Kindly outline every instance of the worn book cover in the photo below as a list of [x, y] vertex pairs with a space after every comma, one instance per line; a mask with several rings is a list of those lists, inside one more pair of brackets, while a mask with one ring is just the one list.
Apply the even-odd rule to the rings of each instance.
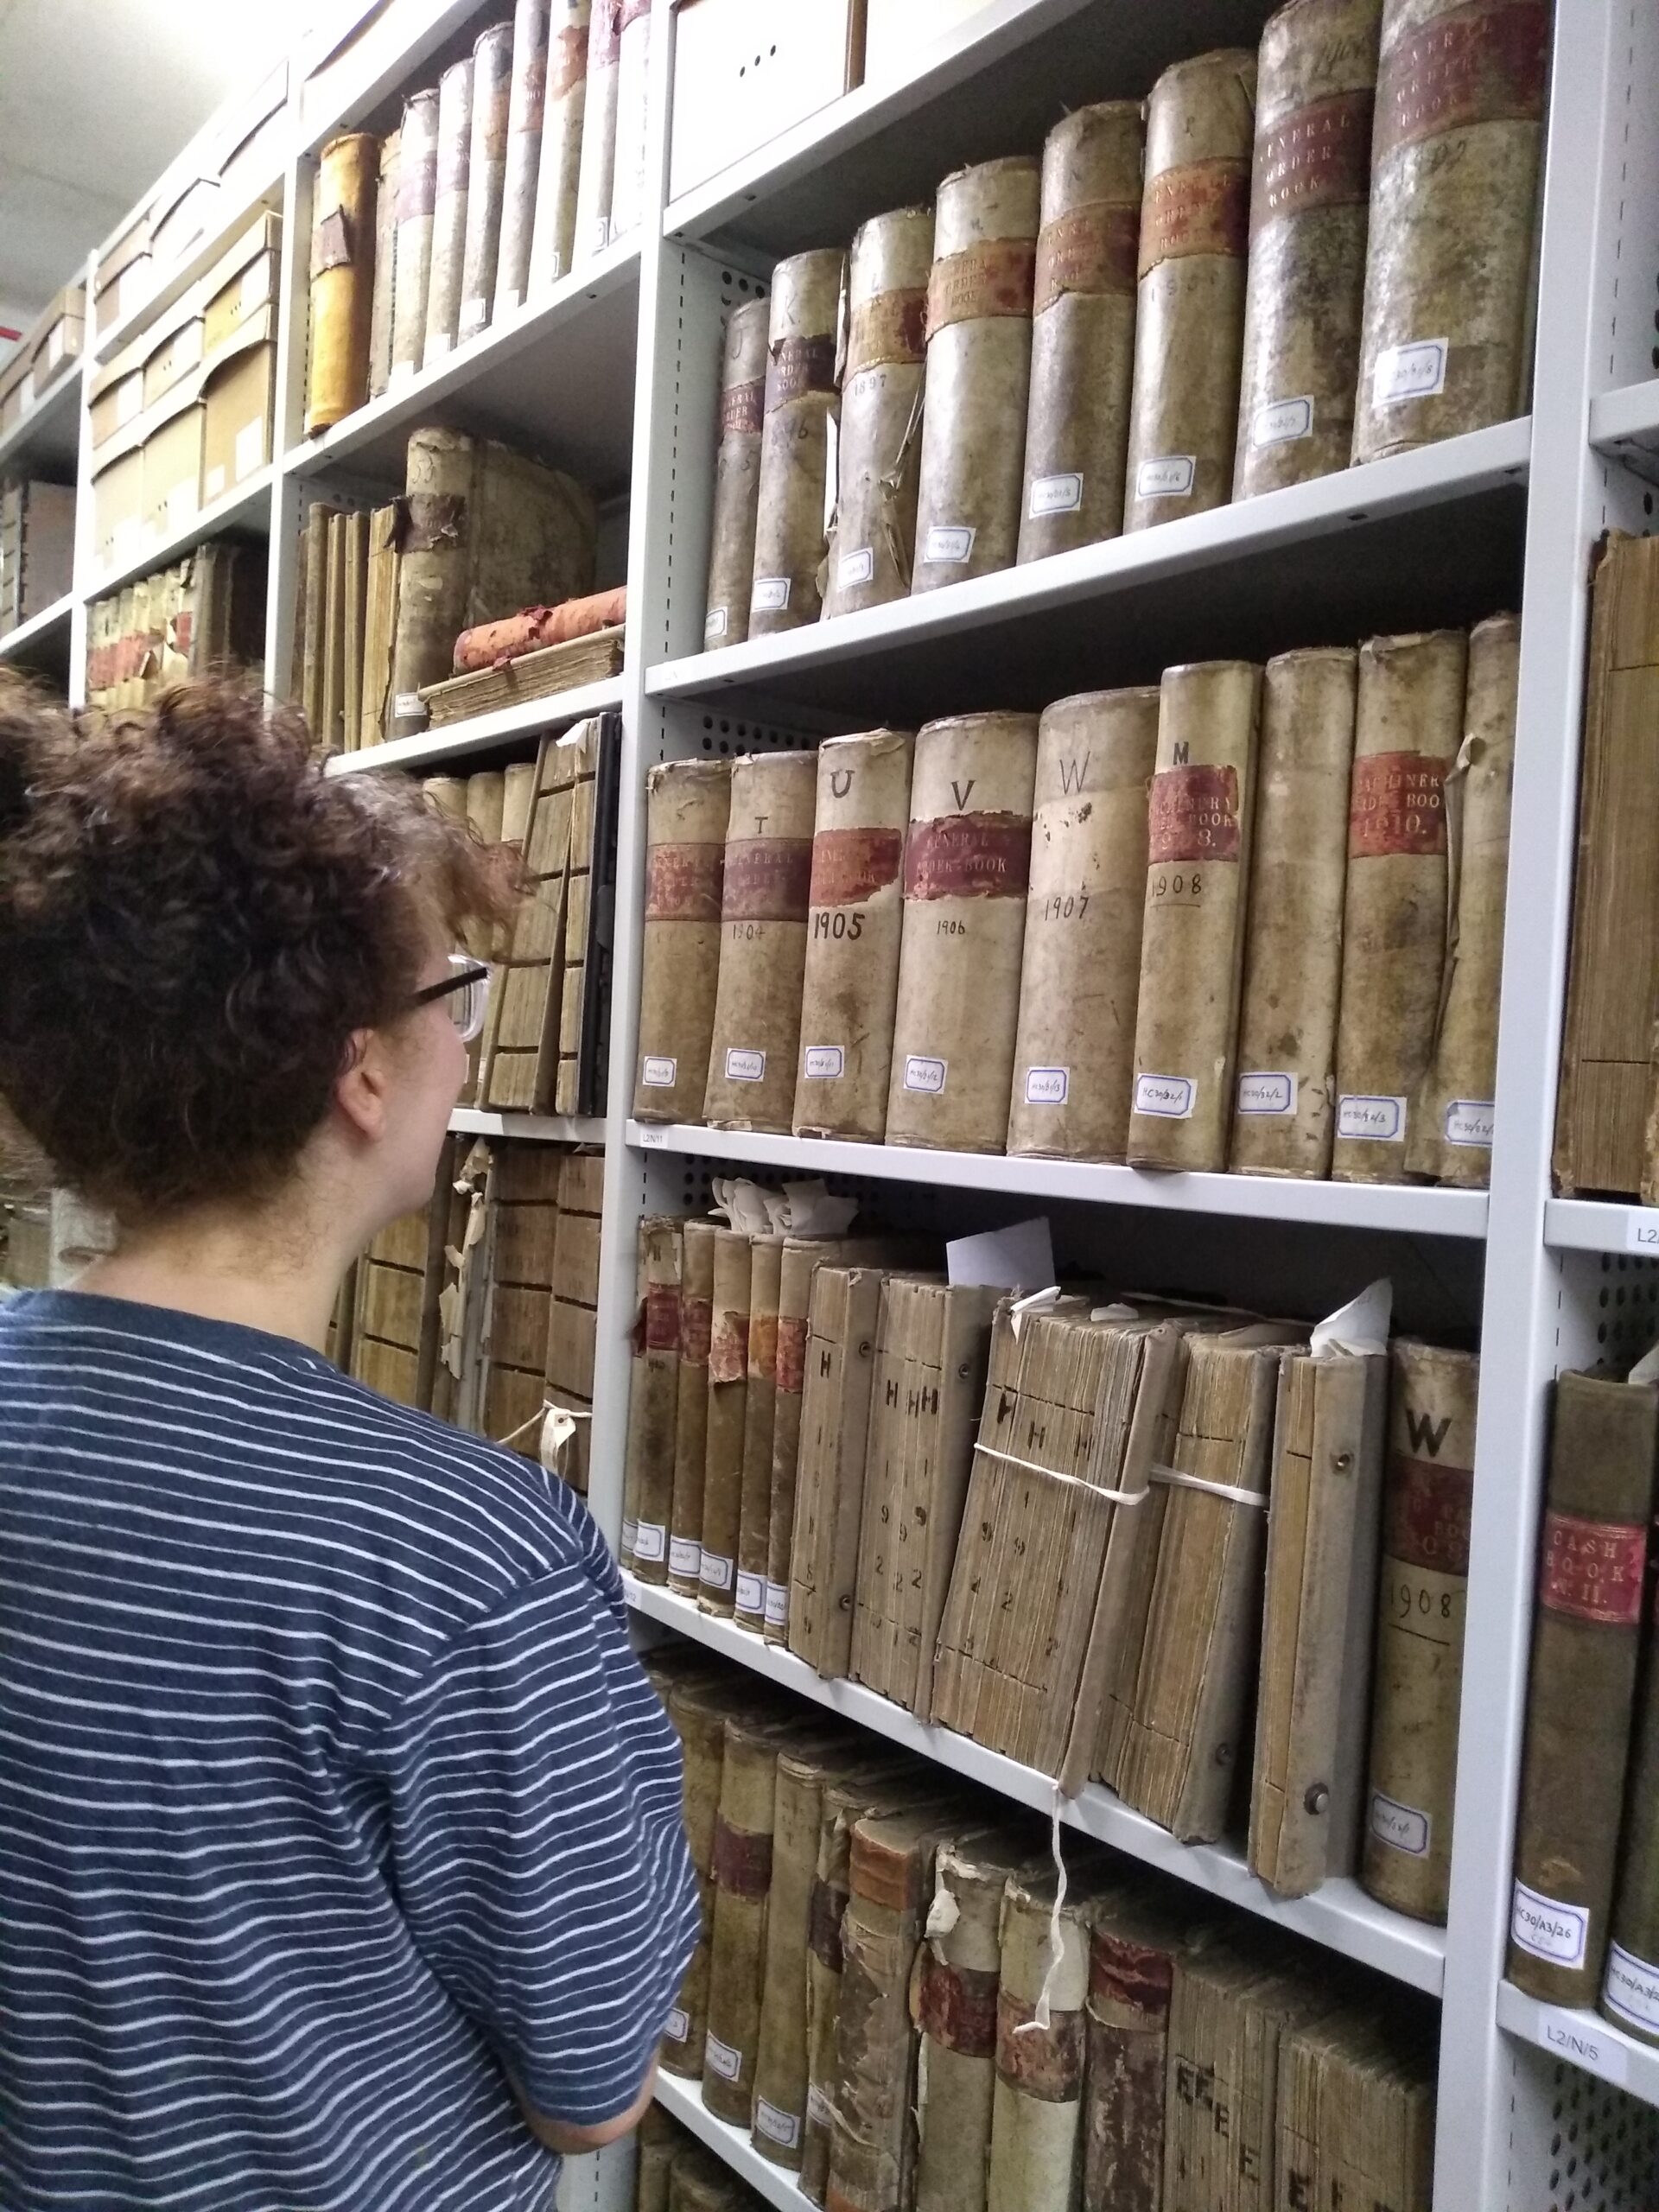
[[699, 1604], [704, 1611], [730, 1618], [735, 1605], [735, 1560], [741, 1522], [743, 1451], [747, 1410], [753, 1241], [746, 1231], [721, 1226], [715, 1237], [705, 1440], [705, 1463], [700, 1558]]
[[819, 1267], [812, 1281], [790, 1569], [789, 1648], [824, 1677], [844, 1675], [849, 1664], [867, 1446], [882, 1275], [873, 1268]]
[[679, 1296], [683, 1224], [677, 1217], [657, 1216], [642, 1218], [639, 1232], [639, 1307], [635, 1327], [625, 1481], [622, 1562], [645, 1581], [662, 1584], [667, 1580], [667, 1527], [672, 1490], [678, 1377]]

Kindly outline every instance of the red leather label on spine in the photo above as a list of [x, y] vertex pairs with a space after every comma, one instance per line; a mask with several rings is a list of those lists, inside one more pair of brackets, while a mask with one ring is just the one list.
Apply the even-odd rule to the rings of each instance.
[[1239, 849], [1238, 776], [1233, 766], [1195, 765], [1164, 770], [1154, 775], [1150, 789], [1148, 812], [1148, 865], [1203, 860], [1237, 861]]
[[566, 98], [580, 85], [585, 82], [588, 56], [588, 28], [585, 25], [579, 28], [562, 29], [550, 41], [544, 99], [550, 100]]
[[1459, 128], [1497, 122], [1539, 120], [1542, 112], [1549, 33], [1548, 0], [1473, 0], [1473, 3], [1441, 16], [1398, 41], [1382, 58], [1377, 96], [1377, 124], [1373, 157], [1379, 163], [1399, 149]]
[[898, 289], [876, 295], [851, 309], [846, 373], [848, 379], [865, 369], [886, 364], [915, 365], [924, 359], [927, 327], [927, 291], [925, 288]]
[[1005, 812], [985, 812], [912, 823], [906, 843], [904, 863], [904, 897], [915, 900], [952, 897], [1024, 898], [1027, 889], [1030, 860], [1031, 823], [1028, 818]]
[[759, 435], [763, 429], [766, 398], [766, 379], [755, 378], [731, 386], [721, 392], [720, 429], [721, 436]]
[[1587, 1622], [1630, 1627], [1638, 1626], [1642, 1617], [1648, 1543], [1647, 1526], [1598, 1522], [1552, 1510], [1546, 1512], [1540, 1596], [1546, 1609]]
[[1443, 785], [1450, 762], [1412, 752], [1392, 752], [1355, 758], [1351, 790], [1349, 855], [1351, 859], [1403, 855], [1435, 856], [1446, 854]]
[[1254, 171], [1250, 212], [1250, 238], [1274, 220], [1323, 207], [1363, 203], [1369, 198], [1373, 95], [1370, 91], [1356, 91], [1312, 102], [1271, 127], [1258, 142]]
[[747, 1340], [747, 1370], [752, 1376], [766, 1381], [773, 1381], [776, 1373], [779, 1322], [775, 1314], [752, 1315], [749, 1324]]
[[616, 65], [620, 34], [620, 0], [594, 0], [588, 34], [588, 65], [590, 70]]
[[843, 1963], [842, 1925], [848, 1898], [848, 1891], [819, 1878], [814, 1880], [809, 1907], [809, 1948], [815, 1957], [831, 1973], [841, 1974]]
[[706, 1367], [709, 1359], [712, 1328], [712, 1303], [707, 1299], [688, 1296], [683, 1293], [680, 1300], [680, 1350], [683, 1361]]
[[898, 880], [904, 850], [904, 833], [893, 829], [856, 828], [819, 830], [813, 840], [809, 904], [813, 907], [848, 906], [861, 903]]
[[743, 1381], [747, 1376], [749, 1317], [743, 1313], [727, 1311], [711, 1316], [709, 1371], [711, 1382], [723, 1384]]
[[1035, 239], [986, 240], [933, 264], [927, 293], [926, 325], [929, 338], [951, 325], [973, 319], [1029, 316], [1033, 298], [1036, 247]]
[[938, 1960], [928, 1945], [920, 1954], [915, 2018], [922, 2032], [946, 2049], [974, 2058], [993, 2056], [996, 2047], [999, 1979], [997, 1971], [953, 1967]]
[[734, 1829], [717, 1815], [714, 1845], [713, 1870], [715, 1886], [725, 1892], [753, 1900], [765, 1899], [770, 1890], [773, 1840], [770, 1834], [753, 1834]]
[[658, 844], [648, 849], [645, 917], [646, 920], [718, 921], [721, 915], [724, 848], [714, 842]]
[[1243, 257], [1247, 249], [1249, 195], [1249, 163], [1229, 158], [1217, 158], [1171, 168], [1149, 181], [1141, 212], [1137, 273], [1142, 278], [1166, 260], [1195, 255]]
[[811, 873], [812, 842], [809, 839], [763, 838], [729, 841], [726, 846], [721, 915], [724, 920], [773, 920], [805, 922]]
[[677, 1290], [666, 1285], [648, 1286], [645, 1304], [645, 1348], [647, 1351], [677, 1351], [680, 1342], [680, 1300]]
[[999, 2078], [1020, 2094], [1045, 2101], [1061, 2103], [1076, 2101], [1081, 2095], [1085, 2040], [1084, 2012], [1053, 2011], [1046, 2030], [1027, 2024], [1034, 2020], [1034, 2006], [1000, 1989], [997, 2000], [996, 2069]]
[[1467, 1576], [1473, 1471], [1470, 1469], [1428, 1463], [1395, 1452], [1392, 1458], [1385, 1511], [1384, 1551], [1404, 1564], [1452, 1576]]
[[779, 1391], [796, 1395], [804, 1395], [804, 1365], [809, 1324], [804, 1317], [781, 1317], [779, 1321], [776, 1360], [776, 1387]]
[[1140, 218], [1139, 205], [1098, 202], [1076, 208], [1046, 226], [1039, 236], [1034, 276], [1033, 313], [1039, 315], [1068, 293], [1133, 295], [1136, 284]]
[[836, 340], [832, 334], [775, 340], [771, 346], [765, 385], [765, 411], [769, 416], [781, 405], [807, 393], [832, 394], [836, 389]]
[[929, 1857], [919, 1849], [894, 1848], [855, 1824], [852, 1832], [849, 1855], [849, 1885], [852, 1894], [887, 1910], [899, 1910], [919, 1905]]
[[1173, 1963], [1170, 1956], [1154, 1947], [1096, 1928], [1091, 1935], [1089, 1987], [1090, 1999], [1132, 2011], [1149, 2019], [1162, 2019], [1168, 2012], [1172, 1997]]

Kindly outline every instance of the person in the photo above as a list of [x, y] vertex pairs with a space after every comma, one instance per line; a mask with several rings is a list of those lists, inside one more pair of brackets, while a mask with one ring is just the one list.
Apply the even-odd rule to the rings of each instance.
[[115, 1214], [119, 1242], [67, 1289], [23, 1292], [0, 1307], [0, 2195], [7, 2211], [540, 2212], [553, 2203], [561, 2157], [610, 2142], [638, 2120], [699, 1923], [674, 1733], [629, 1648], [619, 1574], [582, 1501], [531, 1461], [381, 1398], [340, 1373], [321, 1351], [344, 1271], [381, 1226], [426, 1202], [481, 1007], [481, 974], [453, 951], [462, 926], [511, 912], [517, 863], [443, 821], [402, 777], [324, 778], [297, 716], [222, 682], [180, 685], [141, 718], [75, 716], [4, 678], [0, 692], [0, 1102], [60, 1182]]

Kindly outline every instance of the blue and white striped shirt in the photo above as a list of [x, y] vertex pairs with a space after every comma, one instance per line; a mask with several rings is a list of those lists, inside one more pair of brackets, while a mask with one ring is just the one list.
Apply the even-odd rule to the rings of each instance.
[[682, 1830], [678, 1746], [627, 1645], [619, 1576], [581, 1501], [522, 1459], [385, 1401], [289, 1340], [151, 1307], [63, 1292], [29, 1294], [0, 1309], [0, 2204], [6, 2212], [543, 2212], [559, 2168], [518, 2119], [508, 2074], [540, 2113], [579, 2126], [614, 2118], [637, 2094], [695, 1942], [698, 1904]]

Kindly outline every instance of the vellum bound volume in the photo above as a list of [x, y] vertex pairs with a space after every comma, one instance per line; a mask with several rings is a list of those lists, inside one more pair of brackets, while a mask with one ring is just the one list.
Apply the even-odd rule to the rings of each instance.
[[1445, 785], [1451, 880], [1445, 973], [1430, 1065], [1413, 1105], [1408, 1168], [1457, 1187], [1484, 1187], [1488, 1183], [1494, 1122], [1497, 1031], [1510, 848], [1510, 827], [1518, 692], [1520, 618], [1501, 613], [1478, 625], [1470, 633], [1463, 743]]
[[1351, 785], [1355, 730], [1357, 654], [1352, 648], [1312, 648], [1278, 656], [1266, 668], [1229, 1164], [1235, 1172], [1319, 1179], [1329, 1172], [1334, 1122], [1333, 1096]]
[[1418, 1919], [1443, 1923], [1446, 1916], [1463, 1656], [1478, 1365], [1473, 1355], [1400, 1338], [1394, 1343], [1367, 1815], [1360, 1881], [1379, 1901]]
[[392, 131], [380, 146], [374, 219], [373, 264], [368, 371], [368, 397], [378, 397], [386, 388], [391, 371], [394, 309], [394, 279], [398, 226], [397, 205], [400, 131]]
[[1139, 244], [1135, 361], [1123, 525], [1126, 531], [1224, 505], [1232, 487], [1246, 283], [1255, 59], [1245, 50], [1222, 50], [1177, 64], [1160, 76], [1147, 104], [1146, 180]]
[[423, 367], [429, 367], [454, 348], [459, 329], [464, 273], [474, 87], [474, 62], [470, 57], [451, 66], [440, 79], [435, 181], [429, 279], [427, 297]]
[[1282, 2038], [1278, 2080], [1277, 2167], [1283, 2202], [1290, 2205], [1381, 2207], [1388, 2212], [1431, 2212], [1439, 2037], [1431, 2006], [1425, 2018], [1408, 1999], [1409, 2007], [1391, 2005], [1382, 2018], [1374, 2010], [1344, 2012], [1296, 2029]]
[[826, 1679], [845, 1675], [849, 1668], [876, 1331], [883, 1277], [873, 1268], [820, 1266], [812, 1278], [790, 1567], [788, 1648]]
[[1347, 467], [1351, 447], [1364, 283], [1372, 125], [1382, 0], [1292, 0], [1268, 21], [1260, 48], [1249, 229], [1249, 276], [1233, 495], [1239, 499]]
[[758, 753], [733, 760], [730, 774], [730, 804], [721, 895], [719, 978], [702, 1118], [709, 1126], [790, 1132], [801, 1017], [817, 782], [817, 759], [813, 751]]
[[962, 716], [926, 725], [916, 740], [904, 872], [904, 911], [887, 1133], [888, 1144], [988, 1152], [1003, 1147], [1017, 1027], [1038, 734], [1036, 716], [992, 713]]
[[496, 319], [518, 310], [527, 293], [546, 80], [549, 35], [549, 0], [517, 0], [512, 36], [512, 67], [499, 238], [492, 312]]
[[1147, 792], [1155, 761], [1160, 692], [1151, 687], [1079, 695], [1049, 706], [1039, 721], [1029, 881], [1007, 1152], [1013, 1156], [1122, 1160], [1127, 1145], [1147, 869]]
[[1637, 1718], [1625, 1783], [1625, 1809], [1605, 1977], [1599, 2007], [1604, 2015], [1639, 2042], [1659, 2046], [1659, 1668], [1654, 1665], [1650, 1635], [1645, 1675], [1637, 1700]]
[[474, 51], [474, 73], [464, 255], [458, 335], [463, 342], [489, 323], [494, 297], [502, 217], [513, 60], [513, 27], [510, 22], [488, 27], [479, 37]]
[[1118, 535], [1122, 527], [1133, 376], [1144, 127], [1139, 102], [1112, 101], [1077, 110], [1055, 127], [1046, 142], [1034, 290], [1032, 367], [1018, 559], [1022, 563]]
[[1029, 402], [1036, 243], [1040, 223], [1040, 167], [1034, 158], [1016, 156], [985, 163], [948, 176], [939, 187], [927, 304], [926, 404], [924, 419], [912, 591], [921, 592], [1014, 565], [1018, 548], [1024, 450], [1015, 426], [1025, 424]]
[[753, 2138], [756, 2149], [773, 2164], [798, 2172], [802, 2162], [809, 2080], [807, 2015], [808, 1963], [819, 1841], [826, 1787], [842, 1777], [851, 1762], [845, 1747], [828, 1753], [785, 1751], [778, 1758], [775, 1779], [772, 1875], [766, 1925], [762, 2001], [756, 2043]]
[[1025, 2212], [1031, 2206], [1065, 2207], [1077, 2202], [1080, 2178], [1089, 1952], [1086, 1904], [1074, 1895], [1058, 1902], [1056, 1876], [1049, 1872], [1008, 1882], [1001, 1930], [990, 2162], [985, 2212]]
[[579, 266], [601, 254], [608, 244], [615, 154], [619, 63], [623, 0], [592, 0], [588, 36], [585, 102], [579, 168], [572, 267]]
[[1226, 661], [1172, 667], [1162, 679], [1155, 774], [1149, 796], [1147, 859], [1128, 1157], [1134, 1165], [1214, 1171], [1225, 1166], [1251, 853], [1262, 671], [1251, 663]]
[[700, 1118], [707, 1084], [720, 967], [724, 852], [730, 804], [730, 763], [689, 760], [657, 765], [646, 773], [646, 874], [634, 1114], [650, 1121], [687, 1122]]
[[1170, 2008], [1176, 1951], [1192, 1933], [1190, 1919], [1162, 1909], [1134, 1888], [1095, 1900], [1090, 1908], [1083, 2193], [1083, 2212], [1161, 2212], [1165, 2133], [1164, 2101]]
[[394, 384], [416, 373], [422, 359], [427, 321], [427, 307], [432, 257], [439, 125], [439, 92], [433, 88], [415, 93], [405, 105], [399, 137], [396, 205], [397, 224], [393, 284], [391, 380]]
[[552, 0], [549, 25], [534, 219], [529, 258], [528, 288], [531, 296], [542, 294], [571, 272], [585, 108], [591, 0]]
[[760, 1635], [764, 1628], [776, 1389], [779, 1309], [783, 1236], [755, 1236], [751, 1240], [750, 1303], [738, 1537], [735, 1553], [734, 1616], [739, 1625]]
[[625, 1484], [623, 1560], [643, 1582], [666, 1582], [668, 1523], [673, 1483], [678, 1370], [681, 1222], [671, 1217], [648, 1217], [640, 1223], [639, 1274], [641, 1311], [636, 1324], [639, 1350], [633, 1361]]
[[687, 1219], [683, 1230], [679, 1351], [672, 1501], [670, 1518], [669, 1586], [678, 1594], [696, 1599], [700, 1590], [707, 1436], [709, 1374], [713, 1311], [715, 1222]]
[[777, 1761], [779, 1753], [799, 1732], [798, 1723], [763, 1715], [728, 1720], [714, 1849], [714, 1889], [709, 1999], [702, 2094], [706, 2107], [725, 2121], [747, 2126], [750, 2120], [761, 2002], [766, 1916], [772, 1877]]
[[310, 346], [305, 427], [308, 437], [327, 429], [365, 403], [369, 394], [370, 340], [376, 277], [376, 198], [380, 145], [373, 137], [349, 133], [328, 142], [320, 156], [310, 261]]
[[1428, 1071], [1444, 975], [1447, 913], [1447, 842], [1444, 785], [1462, 741], [1467, 641], [1465, 632], [1450, 630], [1371, 639], [1361, 647], [1344, 931], [1344, 961], [1337, 1057], [1337, 1113], [1332, 1171], [1338, 1180], [1389, 1183], [1406, 1181], [1410, 1103]]
[[728, 321], [722, 346], [720, 415], [704, 633], [706, 648], [746, 642], [748, 634], [766, 392], [770, 304], [758, 298], [734, 308]]
[[645, 168], [652, 0], [623, 0], [620, 14], [615, 137], [608, 243], [613, 245], [640, 226], [645, 199]]
[[1370, 219], [1353, 459], [1361, 462], [1487, 426], [1524, 411], [1529, 378], [1531, 270], [1550, 34], [1550, 0], [1385, 0], [1372, 157]]
[[699, 1603], [702, 1610], [719, 1617], [731, 1618], [735, 1604], [735, 1560], [741, 1516], [744, 1436], [747, 1410], [752, 1257], [750, 1236], [743, 1231], [721, 1227], [716, 1230], [714, 1250], [702, 1522], [701, 1533]]
[[928, 286], [933, 252], [934, 218], [931, 207], [912, 207], [874, 217], [855, 234], [849, 260], [846, 351], [842, 387], [836, 516], [823, 612], [827, 618], [905, 597], [911, 587], [920, 459]]
[[815, 250], [779, 263], [773, 271], [749, 615], [750, 636], [772, 635], [816, 621], [823, 610], [819, 580], [825, 557], [830, 423], [838, 417], [836, 376], [839, 312], [846, 257], [837, 250]]
[[1362, 1805], [1383, 1446], [1387, 1424], [1388, 1362], [1383, 1353], [1292, 1354], [1281, 1369], [1275, 1425], [1249, 1850], [1250, 1868], [1279, 1896], [1306, 1896], [1327, 1878], [1354, 1872]]
[[823, 741], [817, 751], [816, 803], [793, 1134], [880, 1142], [886, 1128], [903, 917], [902, 867], [910, 805], [913, 740], [908, 733], [883, 729]]
[[723, 1769], [726, 1721], [747, 1705], [752, 1709], [757, 1701], [756, 1686], [695, 1675], [671, 1684], [667, 1699], [669, 1715], [681, 1740], [683, 1764], [683, 1815], [687, 1840], [700, 1891], [702, 1936], [664, 2031], [661, 2060], [666, 2071], [683, 2077], [700, 2079], [703, 2065], [713, 1907], [715, 1840]]

